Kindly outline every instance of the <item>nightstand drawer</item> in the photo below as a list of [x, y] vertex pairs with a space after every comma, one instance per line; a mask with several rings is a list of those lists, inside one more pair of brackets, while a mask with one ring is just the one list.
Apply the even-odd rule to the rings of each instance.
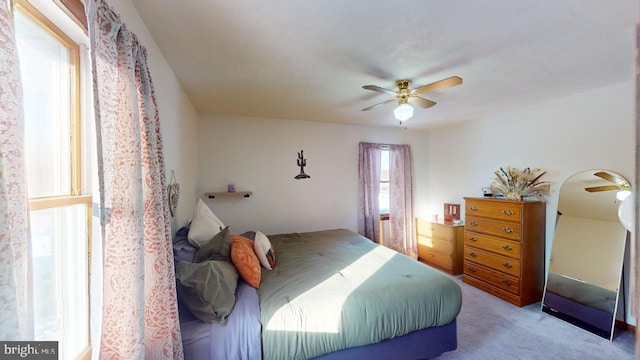
[[486, 217], [494, 219], [507, 221], [520, 222], [522, 217], [520, 204], [498, 201], [485, 201], [474, 199], [467, 199], [465, 203], [466, 207], [466, 216], [475, 216]]
[[499, 221], [481, 217], [471, 216], [466, 216], [465, 225], [465, 230], [506, 238], [513, 240], [519, 241], [521, 234], [521, 224], [504, 221]]
[[464, 232], [464, 244], [503, 255], [511, 257], [519, 260], [521, 256], [520, 250], [521, 252], [520, 242], [512, 241], [505, 239], [472, 232]]
[[452, 256], [440, 253], [432, 249], [419, 244], [418, 249], [419, 258], [420, 258], [429, 264], [433, 264], [450, 272], [453, 268], [453, 260]]
[[520, 277], [520, 261], [507, 257], [499, 255], [470, 246], [464, 245], [464, 261], [471, 261], [517, 277]]
[[452, 227], [437, 223], [420, 220], [417, 223], [417, 234], [422, 235], [428, 237], [437, 238], [447, 240], [453, 240], [454, 236], [454, 228]]
[[462, 273], [463, 269], [462, 265], [463, 261], [463, 237], [464, 227], [461, 225], [454, 225], [450, 223], [442, 223], [434, 222], [419, 218], [416, 218], [416, 236], [418, 244], [418, 257], [420, 261], [434, 267], [454, 275]]
[[433, 238], [419, 235], [417, 240], [419, 245], [422, 245], [426, 247], [447, 255], [453, 255], [453, 247], [454, 245], [452, 241], [439, 239], [434, 237]]

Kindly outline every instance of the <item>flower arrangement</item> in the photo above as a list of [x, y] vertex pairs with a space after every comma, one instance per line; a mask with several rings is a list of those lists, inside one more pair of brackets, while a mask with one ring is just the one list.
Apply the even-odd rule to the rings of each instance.
[[507, 167], [506, 170], [502, 167], [495, 172], [495, 179], [491, 186], [491, 189], [494, 195], [502, 194], [506, 199], [521, 200], [524, 198], [541, 197], [549, 193], [550, 187], [549, 181], [540, 181], [541, 177], [547, 172], [537, 168], [532, 170], [528, 167], [522, 170], [515, 168]]

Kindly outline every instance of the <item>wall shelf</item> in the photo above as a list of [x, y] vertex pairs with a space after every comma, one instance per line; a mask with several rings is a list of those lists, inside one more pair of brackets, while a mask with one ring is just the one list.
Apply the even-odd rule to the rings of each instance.
[[204, 194], [207, 198], [212, 199], [226, 197], [241, 197], [248, 198], [252, 195], [252, 191], [237, 191], [233, 192], [208, 192]]

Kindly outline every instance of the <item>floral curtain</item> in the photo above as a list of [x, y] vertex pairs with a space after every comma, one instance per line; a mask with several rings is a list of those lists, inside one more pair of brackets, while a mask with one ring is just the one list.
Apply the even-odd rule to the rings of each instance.
[[0, 80], [0, 144], [0, 341], [19, 340], [33, 340], [33, 308], [31, 292], [31, 267], [30, 240], [28, 224], [28, 202], [24, 147], [24, 120], [22, 108], [22, 89], [20, 79], [18, 57], [15, 38], [15, 30], [11, 0], [0, 0]]
[[389, 218], [389, 228], [390, 232], [387, 246], [397, 251], [413, 258], [417, 260], [417, 244], [415, 236], [412, 184], [412, 161], [410, 145], [389, 145], [389, 166], [390, 178], [389, 189], [390, 193], [389, 198], [390, 203]]
[[91, 0], [86, 2], [91, 45], [100, 191], [100, 210], [103, 244], [103, 275], [102, 321], [100, 358], [139, 359], [178, 359], [183, 357], [177, 306], [167, 191], [161, 134], [155, 94], [147, 63], [145, 49], [103, 0]]
[[358, 166], [359, 178], [358, 201], [358, 233], [370, 239], [375, 242], [379, 242], [380, 236], [380, 212], [379, 205], [381, 154], [382, 144], [360, 142], [359, 147], [359, 157]]

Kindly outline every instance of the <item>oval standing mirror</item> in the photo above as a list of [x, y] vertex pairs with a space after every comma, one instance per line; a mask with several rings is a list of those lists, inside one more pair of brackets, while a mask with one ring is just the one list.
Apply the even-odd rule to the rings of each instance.
[[628, 181], [615, 172], [604, 170], [588, 170], [573, 175], [563, 183], [559, 196], [556, 229], [551, 251], [549, 267], [542, 304], [543, 311], [607, 339], [612, 340], [621, 279], [627, 231], [618, 218], [618, 209], [625, 195], [630, 196], [630, 186]]

